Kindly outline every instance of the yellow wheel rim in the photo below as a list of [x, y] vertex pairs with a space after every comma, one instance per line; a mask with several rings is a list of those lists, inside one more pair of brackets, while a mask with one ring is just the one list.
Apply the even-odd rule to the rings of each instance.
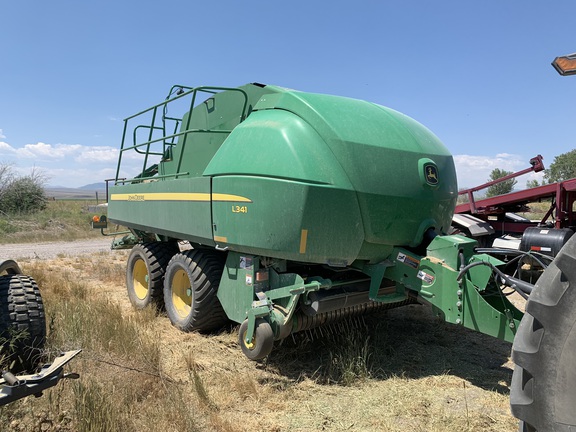
[[143, 300], [147, 297], [149, 288], [148, 285], [148, 272], [144, 260], [139, 259], [134, 263], [133, 272], [133, 283], [134, 291], [138, 299]]
[[191, 284], [187, 272], [181, 268], [175, 274], [172, 280], [172, 301], [175, 309], [179, 316], [185, 319], [190, 313], [192, 305], [192, 295]]
[[254, 336], [250, 342], [246, 342], [246, 337], [247, 331], [245, 331], [242, 336], [242, 340], [246, 348], [250, 349], [248, 350], [253, 350], [254, 348], [254, 344], [255, 338]]

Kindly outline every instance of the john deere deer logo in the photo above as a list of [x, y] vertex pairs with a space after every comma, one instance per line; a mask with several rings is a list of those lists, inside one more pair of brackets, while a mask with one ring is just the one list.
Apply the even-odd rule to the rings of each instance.
[[436, 166], [429, 164], [424, 167], [425, 171], [425, 178], [427, 183], [431, 185], [437, 185], [438, 183], [438, 174]]

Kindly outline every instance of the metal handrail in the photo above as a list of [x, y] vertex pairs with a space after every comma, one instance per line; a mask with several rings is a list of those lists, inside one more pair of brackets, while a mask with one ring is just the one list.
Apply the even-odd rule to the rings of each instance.
[[[156, 126], [143, 125], [139, 125], [134, 128], [133, 133], [133, 144], [136, 145], [137, 139], [137, 130], [141, 128], [150, 129], [154, 130], [155, 129], [164, 131], [164, 128]], [[145, 153], [141, 151], [136, 147], [132, 147], [136, 150], [135, 151], [141, 154], [145, 154]]]
[[[116, 181], [116, 184], [137, 183], [139, 183], [145, 181], [150, 180], [150, 178], [142, 177], [134, 177], [136, 178], [128, 179], [123, 179]], [[161, 179], [165, 178], [176, 177], [185, 175], [189, 175], [189, 172], [183, 172], [179, 173], [175, 173], [171, 174], [159, 175], [154, 176], [154, 179]]]
[[[126, 151], [149, 145], [158, 142], [171, 138], [180, 136], [185, 134], [194, 133], [231, 133], [233, 130], [211, 130], [195, 129], [191, 129], [185, 131], [159, 138], [158, 138], [138, 144], [134, 146], [124, 148], [123, 151]], [[149, 152], [150, 154], [155, 155], [161, 155], [164, 153], [154, 152]], [[174, 143], [168, 145], [173, 146], [177, 144]], [[142, 151], [138, 153], [144, 154]]]
[[[241, 112], [240, 123], [246, 118], [246, 112], [248, 104], [248, 95], [244, 90], [237, 88], [204, 86], [194, 87], [196, 88], [178, 85], [173, 85], [167, 97], [164, 101], [146, 109], [124, 119], [124, 125], [116, 175], [117, 180], [119, 177], [123, 153], [130, 150], [133, 150], [140, 154], [145, 155], [144, 159], [142, 173], [146, 170], [149, 156], [161, 156], [166, 154], [167, 149], [176, 145], [175, 139], [184, 135], [182, 142], [182, 151], [183, 153], [187, 135], [193, 133], [224, 133], [229, 134], [232, 130], [205, 129], [190, 129], [190, 125], [195, 102], [198, 92], [216, 94], [221, 91], [234, 91], [240, 93], [243, 97], [244, 101]], [[167, 105], [188, 95], [192, 95], [185, 130], [177, 133], [178, 126], [182, 123], [181, 119], [167, 116]], [[139, 125], [133, 128], [133, 146], [125, 147], [129, 120], [150, 112], [152, 113], [152, 117], [150, 125]], [[137, 143], [137, 129], [145, 128], [149, 129], [148, 140], [141, 143]], [[175, 121], [174, 133], [166, 136], [166, 120], [170, 120]], [[163, 147], [162, 152], [157, 152], [150, 151], [150, 147], [153, 143], [163, 141]], [[155, 126], [159, 107], [163, 107], [162, 118], [162, 126]], [[177, 177], [184, 174], [180, 173], [182, 159], [180, 158], [176, 170], [177, 174], [168, 175], [168, 177]], [[152, 139], [154, 130], [159, 130], [163, 132], [161, 138]], [[167, 176], [155, 176], [155, 178], [163, 178]], [[171, 97], [177, 88], [175, 96]], [[146, 150], [141, 150], [141, 147], [146, 147]]]
[[[200, 92], [215, 94], [219, 91], [236, 91], [243, 94], [245, 98], [245, 104], [247, 104], [248, 97], [245, 91], [238, 88], [220, 87], [200, 86], [175, 96], [162, 102], [137, 113], [124, 119], [125, 122], [136, 117], [141, 115], [179, 99], [185, 97], [190, 94]], [[190, 88], [183, 86], [172, 86], [175, 87]]]

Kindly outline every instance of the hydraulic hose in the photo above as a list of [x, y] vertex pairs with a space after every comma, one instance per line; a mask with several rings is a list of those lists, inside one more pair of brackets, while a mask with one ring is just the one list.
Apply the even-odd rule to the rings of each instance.
[[461, 269], [457, 277], [459, 284], [463, 276], [473, 267], [482, 265], [487, 266], [491, 268], [493, 272], [497, 274], [505, 284], [513, 289], [526, 299], [528, 295], [533, 291], [534, 285], [516, 278], [507, 275], [501, 271], [489, 262], [482, 261], [478, 261], [467, 265]]

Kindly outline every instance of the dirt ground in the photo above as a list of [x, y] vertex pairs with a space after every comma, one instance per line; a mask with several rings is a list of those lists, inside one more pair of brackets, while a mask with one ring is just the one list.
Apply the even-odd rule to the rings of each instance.
[[111, 239], [103, 237], [98, 239], [89, 239], [66, 242], [50, 242], [30, 243], [8, 244], [0, 245], [0, 259], [12, 259], [16, 260], [25, 259], [33, 259], [40, 260], [53, 259], [59, 256], [77, 256], [83, 254], [110, 251]]
[[[213, 408], [199, 413], [200, 430], [259, 431], [516, 431], [517, 423], [510, 413], [508, 398], [513, 365], [509, 359], [511, 344], [440, 322], [424, 306], [412, 305], [357, 319], [353, 322], [290, 337], [262, 362], [252, 362], [245, 358], [237, 344], [237, 329], [233, 326], [215, 334], [182, 333], [172, 326], [166, 316], [161, 314], [154, 318], [154, 329], [161, 346], [161, 366], [164, 376], [172, 382], [190, 382], [190, 371], [185, 366], [191, 357]], [[126, 318], [134, 315], [121, 278], [102, 277], [96, 266], [123, 268], [127, 255], [126, 251], [103, 251], [102, 246], [93, 242], [74, 250], [59, 250], [54, 254], [38, 252], [32, 256], [24, 252], [31, 245], [23, 245], [20, 253], [16, 245], [10, 245], [13, 258], [25, 257], [21, 263], [25, 270], [28, 266], [73, 274], [89, 286], [91, 296], [107, 299], [111, 304], [118, 305]], [[365, 369], [350, 380], [339, 380], [334, 370], [342, 353], [357, 350]], [[107, 365], [106, 370], [120, 381], [127, 377], [121, 365]], [[134, 419], [134, 430], [151, 430]], [[85, 351], [83, 360], [89, 362], [93, 353]], [[99, 375], [87, 377], [84, 371], [82, 379], [99, 380]], [[34, 402], [31, 398], [25, 402], [28, 406]]]

